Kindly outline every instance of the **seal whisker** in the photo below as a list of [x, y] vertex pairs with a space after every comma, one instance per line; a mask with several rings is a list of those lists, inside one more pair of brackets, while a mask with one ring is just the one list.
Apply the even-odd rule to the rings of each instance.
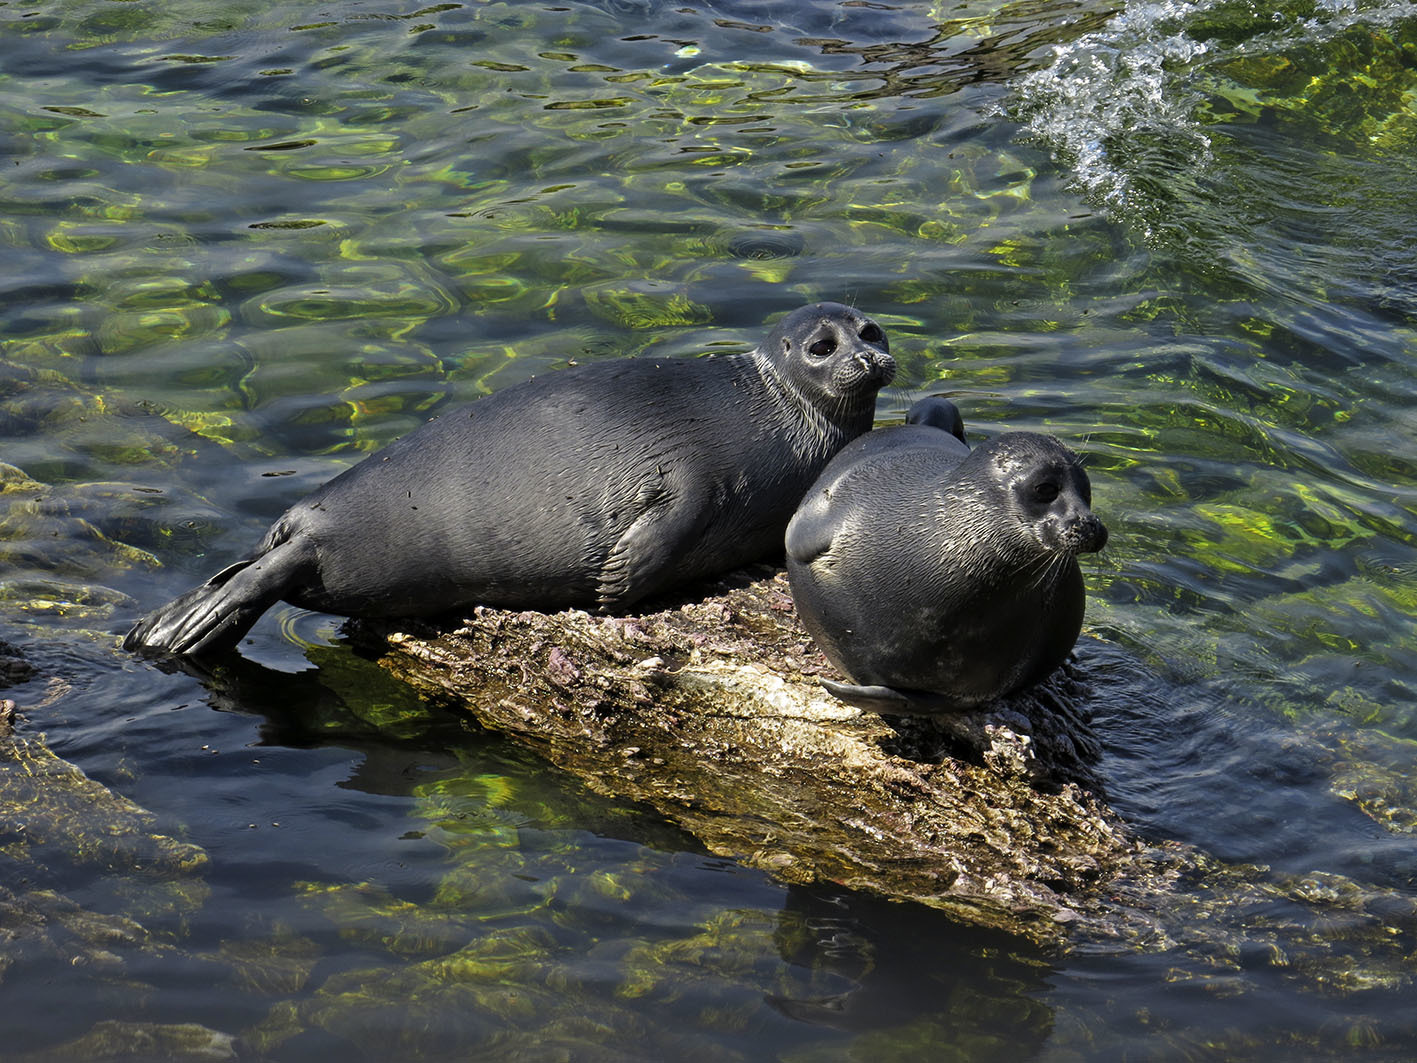
[[1055, 574], [1054, 570], [1059, 563], [1066, 564], [1067, 555], [1052, 551], [1045, 551], [1033, 555], [1025, 565], [1021, 566], [1020, 578], [1031, 586], [1041, 586], [1049, 582]]

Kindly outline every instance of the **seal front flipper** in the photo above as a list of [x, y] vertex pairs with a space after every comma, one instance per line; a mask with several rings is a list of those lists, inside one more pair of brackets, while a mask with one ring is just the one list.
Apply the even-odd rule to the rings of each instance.
[[659, 473], [638, 490], [633, 507], [636, 515], [611, 547], [598, 576], [597, 597], [600, 608], [611, 611], [621, 610], [675, 582], [676, 564], [700, 538], [709, 519], [711, 503], [708, 492], [682, 489], [675, 485], [673, 476]]
[[958, 711], [955, 705], [945, 697], [927, 692], [900, 689], [879, 685], [855, 685], [820, 679], [821, 686], [838, 699], [854, 706], [887, 715], [943, 715]]
[[837, 534], [839, 518], [831, 511], [829, 489], [815, 491], [803, 501], [789, 523], [785, 536], [785, 547], [787, 555], [792, 561], [802, 565], [811, 565], [829, 551]]
[[233, 648], [259, 617], [293, 588], [305, 560], [305, 551], [298, 542], [287, 540], [252, 558], [235, 563], [142, 619], [124, 636], [124, 649], [155, 654], [207, 654]]

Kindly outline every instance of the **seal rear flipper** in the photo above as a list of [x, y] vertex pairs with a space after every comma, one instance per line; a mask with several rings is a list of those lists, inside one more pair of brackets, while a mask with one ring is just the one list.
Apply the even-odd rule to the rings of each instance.
[[233, 648], [260, 616], [293, 588], [302, 560], [302, 550], [289, 540], [256, 557], [232, 565], [143, 618], [124, 636], [123, 649], [153, 654], [190, 655], [210, 654]]
[[820, 679], [821, 686], [838, 699], [854, 706], [886, 715], [942, 715], [956, 713], [959, 709], [953, 702], [941, 695], [920, 691], [899, 689], [880, 685], [855, 685]]
[[907, 412], [906, 424], [930, 426], [944, 431], [955, 437], [958, 441], [968, 446], [963, 420], [956, 405], [951, 401], [940, 396], [928, 396], [915, 402]]

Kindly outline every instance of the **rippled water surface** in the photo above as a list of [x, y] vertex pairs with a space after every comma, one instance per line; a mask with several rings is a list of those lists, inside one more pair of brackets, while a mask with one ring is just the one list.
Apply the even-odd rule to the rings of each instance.
[[[256, 1059], [1016, 1059], [1412, 1057], [1417, 1051], [1417, 793], [1417, 470], [1417, 17], [1405, 2], [714, 2], [216, 4], [0, 2], [0, 631], [38, 670], [16, 688], [17, 728], [151, 814], [152, 850], [71, 841], [34, 806], [6, 806], [0, 825], [0, 1054], [48, 1058], [113, 1021], [201, 1024]], [[1084, 454], [1112, 544], [1087, 569], [1090, 629], [1106, 640], [1095, 713], [1112, 803], [1148, 838], [1198, 846], [1242, 882], [1292, 882], [1309, 907], [1256, 906], [1225, 939], [1047, 953], [923, 910], [828, 888], [790, 887], [716, 857], [654, 814], [592, 794], [512, 744], [430, 709], [342, 645], [336, 620], [281, 607], [254, 630], [242, 683], [211, 687], [120, 654], [116, 636], [135, 615], [242, 556], [278, 512], [333, 474], [444, 408], [574, 360], [746, 349], [777, 314], [816, 298], [851, 301], [887, 327], [902, 373], [878, 406], [887, 422], [927, 390], [951, 393], [978, 438], [1019, 427], [1051, 431]], [[93, 1039], [63, 1058], [98, 1058]]]

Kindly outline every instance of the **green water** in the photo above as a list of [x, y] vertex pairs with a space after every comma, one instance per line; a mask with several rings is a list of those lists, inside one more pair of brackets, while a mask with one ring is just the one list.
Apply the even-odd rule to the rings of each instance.
[[[201, 871], [165, 872], [81, 844], [39, 843], [23, 808], [0, 819], [0, 887], [56, 893], [108, 921], [100, 934], [54, 916], [42, 941], [0, 938], [1, 1053], [49, 1057], [108, 1021], [203, 1024], [258, 1059], [823, 1059], [1412, 1058], [1417, 892], [1417, 644], [1417, 16], [1399, 3], [747, 3], [215, 4], [74, 0], [0, 4], [0, 459], [0, 634], [23, 648], [41, 674], [14, 690], [19, 724], [209, 857]], [[337, 620], [282, 607], [255, 629], [242, 682], [210, 687], [119, 654], [115, 636], [139, 613], [242, 556], [281, 510], [331, 475], [446, 407], [576, 360], [746, 349], [775, 315], [815, 298], [851, 301], [885, 325], [902, 371], [877, 408], [887, 422], [927, 391], [951, 393], [976, 438], [1015, 428], [1052, 431], [1084, 455], [1111, 544], [1087, 569], [1089, 624], [1157, 677], [1100, 684], [1096, 717], [1112, 803], [1148, 838], [1199, 846], [1247, 880], [1313, 882], [1310, 907], [1257, 906], [1240, 941], [1044, 953], [917, 909], [828, 888], [787, 887], [713, 856], [658, 816], [587, 792], [512, 745], [423, 706], [340, 644]], [[1384, 899], [1357, 909], [1344, 900], [1348, 884]]]

